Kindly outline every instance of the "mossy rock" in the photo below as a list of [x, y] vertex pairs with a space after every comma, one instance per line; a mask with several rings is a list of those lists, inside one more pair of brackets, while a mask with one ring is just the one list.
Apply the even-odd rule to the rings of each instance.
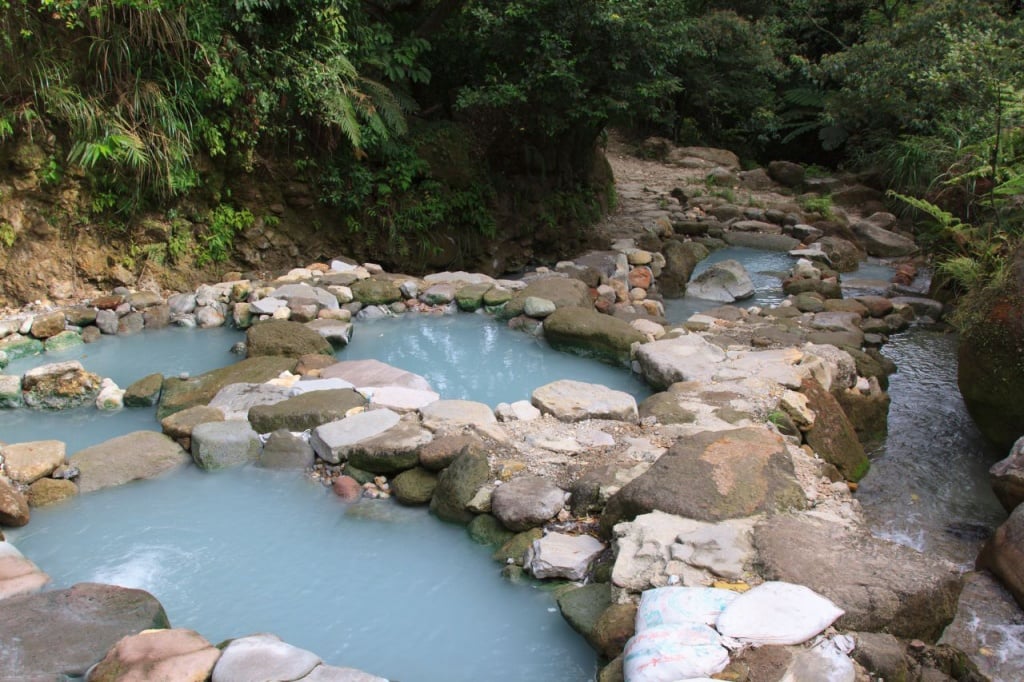
[[592, 308], [570, 306], [559, 308], [544, 320], [544, 334], [546, 339], [553, 348], [586, 356], [592, 356], [624, 364], [629, 362], [632, 343], [645, 343], [647, 337], [623, 320], [600, 313]]
[[399, 286], [394, 280], [372, 277], [355, 282], [350, 286], [354, 299], [364, 305], [386, 305], [404, 299]]
[[294, 358], [267, 356], [259, 356], [246, 359], [232, 365], [207, 372], [198, 376], [185, 379], [173, 377], [164, 380], [161, 396], [157, 409], [157, 419], [161, 420], [175, 413], [194, 406], [207, 405], [222, 387], [236, 383], [262, 383], [279, 376], [282, 372], [295, 370], [297, 362]]
[[515, 534], [507, 529], [493, 516], [489, 514], [479, 514], [468, 524], [467, 529], [471, 539], [476, 543], [492, 547], [500, 547], [510, 540]]
[[539, 528], [534, 528], [515, 535], [502, 545], [492, 556], [494, 560], [504, 564], [511, 562], [521, 566], [527, 549], [531, 547], [533, 542], [543, 537], [543, 531]]
[[397, 501], [403, 504], [412, 505], [423, 505], [429, 503], [437, 486], [438, 475], [419, 466], [399, 473], [391, 482], [391, 489]]
[[284, 320], [267, 320], [251, 326], [246, 333], [246, 349], [247, 357], [270, 356], [293, 358], [297, 359], [310, 354], [317, 354], [333, 356], [334, 350], [330, 343], [316, 331], [301, 323]]
[[164, 378], [162, 374], [155, 373], [146, 376], [136, 381], [127, 387], [124, 395], [123, 402], [126, 407], [150, 407], [156, 404], [159, 400]]
[[350, 409], [365, 406], [367, 402], [364, 396], [353, 389], [333, 389], [303, 393], [274, 404], [253, 406], [248, 413], [248, 419], [256, 433], [269, 433], [283, 428], [295, 432], [309, 430], [326, 423], [344, 418]]
[[477, 310], [484, 306], [484, 298], [488, 291], [493, 288], [493, 285], [486, 283], [469, 284], [460, 288], [456, 293], [455, 300], [458, 307], [461, 311], [472, 312]]

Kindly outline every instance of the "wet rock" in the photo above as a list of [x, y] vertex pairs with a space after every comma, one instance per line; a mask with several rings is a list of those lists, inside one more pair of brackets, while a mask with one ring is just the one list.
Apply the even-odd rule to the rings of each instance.
[[711, 266], [689, 284], [687, 288], [687, 295], [703, 299], [728, 303], [752, 297], [755, 291], [752, 281], [742, 264], [734, 260], [725, 260]]
[[362, 485], [356, 478], [347, 475], [343, 475], [334, 479], [331, 486], [334, 493], [339, 497], [347, 501], [353, 501], [362, 497]]
[[224, 421], [224, 414], [219, 409], [209, 407], [205, 405], [199, 405], [175, 413], [161, 420], [161, 427], [164, 434], [175, 440], [184, 450], [189, 451], [191, 447], [191, 434], [194, 427], [202, 423], [218, 421]]
[[373, 408], [387, 408], [399, 413], [415, 412], [440, 399], [440, 395], [433, 391], [428, 391], [397, 386], [384, 386], [376, 388], [363, 389], [363, 393], [368, 397]]
[[497, 550], [492, 555], [492, 559], [506, 565], [510, 563], [521, 566], [526, 553], [535, 541], [543, 538], [543, 531], [537, 527], [514, 535]]
[[400, 422], [400, 415], [389, 410], [383, 409], [354, 414], [343, 419], [324, 424], [314, 429], [311, 435], [310, 442], [319, 457], [327, 462], [336, 464], [347, 459], [349, 452], [361, 441], [371, 439], [384, 433]]
[[545, 319], [544, 326], [545, 339], [555, 348], [577, 353], [583, 355], [604, 357], [620, 362], [628, 361], [632, 344], [645, 342], [646, 337], [623, 320], [596, 312], [588, 303], [587, 307], [569, 306], [561, 307]]
[[584, 637], [590, 645], [596, 649], [595, 631], [600, 617], [612, 603], [610, 586], [606, 583], [593, 583], [561, 593], [556, 599], [559, 610], [570, 626]]
[[534, 541], [524, 557], [524, 566], [536, 579], [559, 578], [575, 581], [583, 580], [587, 576], [591, 562], [604, 551], [606, 545], [590, 535], [571, 535], [555, 532], [550, 532], [540, 539]]
[[0, 351], [4, 352], [9, 362], [39, 354], [43, 352], [44, 346], [42, 342], [36, 339], [16, 333], [14, 333], [4, 338], [0, 339]]
[[84, 342], [82, 335], [75, 331], [64, 331], [47, 339], [44, 344], [45, 350], [47, 353], [63, 351], [83, 344]]
[[855, 660], [859, 663], [870, 673], [879, 677], [884, 680], [907, 680], [909, 675], [909, 662], [903, 646], [897, 638], [887, 633], [878, 633], [858, 632], [853, 635], [856, 641], [856, 648], [853, 653]]
[[0, 476], [0, 526], [18, 527], [26, 525], [31, 517], [27, 499], [6, 477]]
[[42, 507], [57, 503], [78, 495], [78, 488], [76, 484], [69, 480], [46, 478], [41, 478], [30, 485], [28, 490], [27, 499], [30, 507]]
[[285, 429], [279, 429], [273, 431], [266, 440], [259, 457], [259, 466], [272, 469], [307, 469], [313, 466], [315, 459], [315, 453], [309, 443], [299, 434], [295, 434]]
[[[839, 523], [805, 515], [781, 514], [769, 518], [755, 529], [754, 538], [765, 579], [789, 582], [807, 586], [831, 600], [846, 612], [835, 625], [841, 629], [878, 632], [885, 631], [900, 637], [935, 641], [953, 616], [961, 587], [959, 573], [952, 564], [875, 537], [864, 529], [847, 527]], [[814, 549], [814, 560], [808, 560], [809, 547]]]
[[515, 293], [507, 302], [498, 316], [503, 319], [508, 319], [524, 313], [526, 299], [532, 297], [548, 300], [558, 309], [569, 307], [589, 308], [592, 304], [589, 289], [585, 283], [574, 278], [552, 276], [539, 279], [532, 282], [525, 288]]
[[861, 220], [853, 223], [852, 228], [867, 252], [871, 256], [886, 258], [909, 256], [917, 253], [919, 249], [912, 239], [884, 228], [869, 220]]
[[664, 389], [674, 383], [691, 380], [704, 375], [708, 367], [722, 362], [727, 358], [723, 349], [709, 343], [701, 336], [694, 334], [687, 334], [642, 344], [637, 351], [636, 358], [640, 365], [642, 374], [649, 384], [656, 389]]
[[423, 426], [432, 431], [455, 428], [463, 426], [496, 423], [497, 419], [490, 407], [483, 403], [464, 400], [439, 400], [420, 408]]
[[123, 400], [126, 407], [148, 407], [156, 405], [159, 400], [164, 380], [163, 374], [154, 373], [136, 381], [126, 388]]
[[301, 678], [299, 682], [389, 682], [386, 679], [354, 668], [332, 666], [326, 665], [319, 665], [311, 672], [306, 676]]
[[616, 391], [600, 385], [570, 380], [559, 380], [537, 388], [532, 394], [531, 401], [543, 413], [550, 414], [564, 423], [596, 419], [614, 420], [635, 423], [638, 419], [637, 405], [635, 399], [629, 394], [622, 391]]
[[0, 620], [0, 669], [13, 679], [31, 679], [46, 676], [53, 678], [64, 675], [81, 676], [123, 637], [146, 630], [169, 627], [167, 616], [159, 602], [145, 591], [108, 585], [81, 583], [70, 588], [11, 598], [3, 601], [4, 618]]
[[377, 360], [340, 361], [322, 369], [320, 375], [323, 379], [336, 378], [342, 379], [357, 387], [371, 387], [396, 386], [428, 391], [432, 390], [429, 384], [423, 377], [412, 373], [386, 364]]
[[565, 506], [566, 492], [543, 477], [530, 475], [518, 477], [498, 487], [494, 492], [491, 499], [491, 513], [509, 529], [515, 531], [523, 531], [533, 527], [542, 525], [557, 515]]
[[715, 521], [804, 506], [806, 500], [793, 472], [793, 467], [782, 436], [762, 428], [745, 428], [719, 432], [701, 432], [686, 440], [679, 440], [644, 473], [626, 485], [610, 499], [601, 520], [602, 529], [608, 534], [615, 524], [655, 510], [704, 521]]
[[28, 370], [22, 378], [23, 397], [26, 404], [31, 407], [61, 410], [83, 405], [94, 401], [100, 390], [100, 377], [93, 373], [86, 371], [78, 361], [69, 361], [48, 364]]
[[17, 596], [36, 593], [44, 587], [50, 580], [49, 576], [39, 570], [35, 564], [23, 556], [16, 547], [7, 542], [0, 540], [0, 600], [6, 599]]
[[123, 336], [136, 334], [142, 331], [145, 325], [145, 319], [142, 313], [132, 311], [120, 317], [117, 322], [117, 334]]
[[350, 287], [355, 300], [366, 306], [379, 305], [385, 305], [402, 300], [403, 296], [398, 283], [388, 279], [376, 277], [372, 277], [351, 283]]
[[1024, 680], [1024, 657], [1019, 655], [1024, 639], [1024, 625], [1021, 608], [1010, 593], [988, 572], [973, 572], [964, 575], [964, 587], [959, 600], [955, 618], [945, 630], [938, 644], [952, 646], [966, 653], [982, 674], [993, 680]]
[[281, 429], [292, 431], [301, 431], [310, 430], [327, 423], [342, 419], [352, 410], [366, 405], [366, 399], [353, 389], [334, 389], [306, 392], [272, 404], [255, 405], [248, 410], [248, 421], [257, 433], [267, 433]]
[[430, 504], [430, 510], [442, 520], [463, 524], [470, 523], [474, 514], [466, 509], [467, 504], [471, 501], [476, 493], [489, 479], [490, 473], [486, 455], [468, 449], [458, 455], [446, 469], [439, 476], [437, 486]]
[[816, 242], [827, 257], [835, 270], [841, 273], [856, 271], [865, 255], [864, 251], [854, 242], [839, 236], [825, 236]]
[[850, 481], [859, 481], [868, 471], [870, 464], [856, 431], [837, 400], [814, 379], [805, 379], [801, 387], [801, 394], [807, 398], [808, 408], [816, 415], [813, 424], [803, 428], [805, 440], [823, 460], [832, 464]]
[[[414, 421], [401, 421], [377, 435], [359, 440], [347, 448], [347, 459], [353, 466], [378, 474], [390, 474], [413, 468], [419, 462], [419, 450], [432, 440], [432, 433]], [[382, 410], [376, 410], [365, 414], [372, 414]]]
[[191, 458], [174, 440], [160, 433], [149, 431], [136, 431], [81, 450], [72, 456], [71, 461], [79, 470], [78, 484], [81, 494], [134, 481], [152, 478], [189, 463]]
[[295, 370], [297, 362], [292, 358], [266, 356], [249, 358], [225, 367], [210, 371], [196, 377], [184, 379], [174, 377], [165, 379], [156, 417], [161, 420], [174, 413], [197, 405], [207, 405], [222, 388], [230, 384], [245, 383], [262, 383], [275, 378], [283, 372]]
[[993, 465], [989, 471], [990, 480], [996, 496], [1007, 512], [1012, 512], [1024, 499], [1024, 436], [1016, 441], [1007, 457]]
[[483, 513], [478, 515], [468, 524], [467, 529], [470, 537], [474, 542], [494, 548], [501, 546], [514, 536], [514, 533], [506, 529], [496, 518], [489, 514]]
[[397, 475], [391, 483], [391, 490], [397, 501], [409, 505], [417, 505], [428, 504], [432, 497], [438, 481], [438, 475], [420, 467], [415, 467]]
[[420, 464], [427, 469], [435, 472], [443, 470], [451, 464], [457, 456], [466, 452], [470, 452], [482, 455], [486, 454], [484, 443], [479, 437], [469, 434], [445, 434], [434, 438], [431, 442], [420, 448], [419, 456]]
[[66, 462], [66, 451], [64, 442], [55, 440], [45, 440], [20, 443], [8, 445], [0, 445], [0, 457], [2, 457], [3, 469], [12, 481], [22, 484], [29, 484], [52, 473], [59, 466]]
[[996, 532], [985, 544], [977, 560], [977, 568], [990, 570], [1001, 582], [1024, 609], [1024, 505], [1018, 505], [1005, 522], [997, 528]]
[[88, 675], [88, 682], [126, 682], [130, 680], [174, 680], [178, 682], [203, 682], [208, 679], [222, 652], [195, 631], [183, 629], [151, 630], [128, 636], [118, 641]]
[[247, 422], [234, 420], [219, 422], [210, 422], [198, 425], [193, 429], [191, 437], [191, 447], [192, 457], [198, 467], [205, 470], [217, 470], [237, 466], [258, 460], [262, 446], [258, 436]]
[[21, 407], [23, 404], [23, 399], [21, 387], [21, 377], [13, 375], [0, 375], [0, 408], [4, 409]]
[[341, 348], [348, 345], [351, 340], [353, 330], [353, 326], [350, 322], [330, 319], [317, 319], [306, 323], [306, 327], [313, 330], [330, 343], [333, 348]]
[[247, 358], [262, 356], [271, 356], [293, 358], [297, 359], [308, 354], [333, 355], [333, 349], [330, 343], [315, 330], [303, 324], [286, 320], [268, 320], [251, 326], [246, 333], [246, 349]]
[[211, 682], [252, 682], [256, 680], [297, 680], [309, 674], [323, 661], [313, 653], [283, 642], [274, 634], [257, 634], [232, 640], [224, 649], [213, 670]]

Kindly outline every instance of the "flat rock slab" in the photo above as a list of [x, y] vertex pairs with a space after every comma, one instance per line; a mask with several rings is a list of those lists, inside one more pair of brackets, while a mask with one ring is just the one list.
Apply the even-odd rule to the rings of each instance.
[[423, 377], [376, 360], [365, 360], [343, 361], [331, 365], [321, 370], [320, 376], [325, 379], [336, 378], [345, 380], [357, 387], [370, 387], [399, 386], [427, 391], [432, 390], [428, 381]]
[[305, 677], [301, 678], [300, 682], [388, 682], [387, 679], [353, 668], [324, 665], [319, 665]]
[[614, 390], [601, 385], [571, 380], [559, 380], [537, 388], [532, 395], [532, 404], [545, 413], [550, 414], [564, 422], [571, 422], [595, 419], [623, 421], [634, 423], [638, 420], [638, 410], [635, 398], [626, 392]]
[[514, 531], [524, 531], [543, 524], [557, 515], [564, 507], [566, 499], [566, 492], [543, 477], [528, 475], [519, 477], [496, 488], [491, 498], [491, 512], [508, 529]]
[[781, 436], [764, 428], [750, 427], [718, 432], [701, 432], [687, 439], [680, 439], [644, 473], [626, 485], [610, 499], [601, 520], [602, 527], [609, 531], [617, 523], [656, 510], [704, 521], [718, 521], [804, 506], [807, 500], [795, 477], [792, 461]]
[[157, 412], [157, 419], [162, 420], [166, 417], [185, 409], [199, 405], [207, 405], [221, 388], [230, 384], [243, 383], [262, 383], [278, 377], [282, 372], [294, 370], [297, 364], [296, 359], [268, 356], [252, 358], [187, 379], [169, 378], [165, 380]]
[[556, 310], [547, 316], [544, 322], [544, 337], [554, 348], [588, 356], [597, 356], [620, 362], [628, 362], [632, 344], [646, 342], [646, 336], [634, 328], [626, 321], [598, 312], [588, 305], [587, 307], [564, 307]]
[[414, 412], [440, 399], [440, 395], [433, 391], [395, 386], [367, 387], [360, 390], [370, 400], [370, 404], [376, 408], [387, 408], [399, 413]]
[[146, 631], [123, 638], [109, 650], [104, 658], [90, 673], [89, 682], [126, 682], [130, 680], [173, 680], [177, 682], [203, 682], [208, 679], [222, 652], [195, 631], [183, 629], [147, 630]]
[[562, 578], [575, 581], [582, 580], [586, 577], [591, 562], [604, 551], [606, 545], [592, 536], [586, 535], [569, 535], [556, 532], [552, 532], [533, 542], [524, 559], [524, 566], [537, 579]]
[[298, 680], [303, 678], [314, 670], [322, 661], [317, 655], [284, 642], [273, 634], [257, 634], [233, 640], [224, 648], [220, 658], [213, 669], [212, 682], [249, 682], [283, 680]]
[[220, 389], [207, 406], [221, 410], [226, 420], [246, 420], [250, 409], [255, 406], [262, 405], [273, 405], [288, 399], [293, 394], [288, 387], [265, 383], [238, 383], [227, 385]]
[[755, 529], [754, 539], [765, 579], [782, 581], [804, 585], [827, 597], [847, 613], [837, 621], [837, 627], [844, 630], [888, 632], [902, 638], [934, 641], [954, 616], [961, 587], [959, 573], [952, 564], [875, 537], [866, 531], [806, 515], [780, 514], [768, 519]]
[[315, 301], [318, 307], [328, 309], [338, 309], [339, 305], [337, 298], [328, 291], [320, 287], [315, 287], [308, 284], [300, 283], [296, 284], [286, 284], [270, 292], [269, 296], [290, 302], [294, 299]]
[[642, 344], [637, 351], [636, 358], [640, 365], [642, 374], [649, 384], [656, 389], [665, 389], [673, 383], [700, 379], [708, 375], [710, 367], [723, 362], [727, 358], [724, 350], [706, 341], [702, 336], [693, 333]]
[[12, 679], [30, 679], [34, 676], [83, 676], [88, 668], [103, 658], [107, 651], [122, 638], [145, 630], [169, 627], [167, 616], [159, 602], [148, 592], [108, 585], [81, 583], [67, 589], [5, 599], [2, 606], [4, 618], [0, 618], [0, 670]]
[[[418, 463], [420, 449], [432, 441], [433, 436], [432, 432], [413, 421], [403, 420], [375, 436], [361, 440], [341, 450], [342, 456], [346, 456], [349, 462], [357, 468], [374, 473], [389, 474], [410, 469]], [[375, 410], [365, 414], [374, 414]]]
[[340, 378], [321, 378], [317, 379], [302, 379], [291, 385], [291, 390], [295, 394], [309, 393], [319, 391], [345, 389], [352, 389], [356, 387], [353, 384]]
[[134, 481], [153, 478], [189, 463], [191, 459], [178, 443], [162, 433], [150, 431], [136, 431], [81, 450], [72, 456], [71, 461], [80, 471], [78, 482], [80, 492], [85, 493]]
[[197, 425], [192, 431], [191, 440], [192, 458], [198, 467], [205, 470], [216, 470], [238, 466], [259, 459], [262, 447], [259, 437], [246, 421], [231, 420], [219, 422], [209, 422]]
[[333, 349], [330, 343], [316, 331], [301, 323], [284, 320], [267, 320], [251, 326], [246, 332], [246, 350], [247, 358], [262, 356], [278, 356], [298, 359], [307, 354], [333, 355]]
[[461, 426], [494, 423], [498, 420], [489, 406], [483, 403], [464, 400], [438, 400], [420, 409], [423, 426], [433, 431], [445, 428], [456, 428]]
[[319, 319], [306, 323], [306, 326], [316, 332], [330, 343], [332, 347], [339, 348], [347, 346], [351, 339], [353, 331], [353, 326], [351, 322], [327, 319]]
[[65, 462], [66, 450], [64, 442], [55, 440], [43, 440], [0, 446], [0, 454], [3, 460], [3, 468], [9, 478], [18, 483], [29, 484], [48, 475], [59, 466]]
[[252, 407], [249, 411], [247, 419], [257, 433], [266, 433], [280, 429], [286, 429], [290, 431], [301, 431], [310, 430], [324, 424], [342, 419], [352, 410], [366, 405], [366, 399], [352, 388], [321, 390], [305, 392], [273, 404], [266, 404]]
[[364, 412], [319, 426], [311, 434], [310, 443], [319, 457], [327, 462], [336, 464], [346, 459], [352, 447], [361, 441], [369, 439], [379, 435], [398, 424], [401, 418], [396, 412], [385, 409]]

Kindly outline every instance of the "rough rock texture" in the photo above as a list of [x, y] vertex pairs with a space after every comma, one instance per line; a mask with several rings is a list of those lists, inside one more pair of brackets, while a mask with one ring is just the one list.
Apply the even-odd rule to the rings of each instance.
[[756, 293], [752, 280], [742, 264], [734, 260], [725, 260], [710, 266], [687, 286], [687, 294], [702, 299], [729, 303], [751, 297]]
[[552, 531], [533, 543], [524, 558], [524, 566], [537, 579], [560, 578], [575, 581], [583, 580], [587, 575], [591, 562], [605, 550], [605, 544], [590, 535], [570, 535]]
[[423, 426], [432, 431], [482, 424], [495, 423], [497, 420], [491, 408], [483, 403], [465, 400], [438, 400], [420, 409]]
[[431, 390], [429, 383], [422, 377], [412, 373], [386, 364], [377, 360], [339, 361], [321, 370], [320, 376], [325, 379], [332, 378], [339, 378], [349, 382], [355, 387], [398, 386], [422, 390]]
[[566, 492], [543, 477], [528, 475], [518, 477], [496, 488], [491, 498], [491, 512], [507, 529], [515, 531], [523, 531], [543, 524], [558, 514], [565, 506]]
[[[847, 613], [836, 622], [839, 629], [889, 632], [899, 637], [935, 641], [953, 617], [961, 588], [959, 573], [952, 564], [875, 537], [867, 531], [804, 515], [785, 514], [771, 517], [755, 529], [754, 540], [758, 550], [764, 578], [804, 585], [827, 597]], [[808, 553], [813, 552], [814, 560], [809, 560]]]
[[344, 418], [351, 409], [366, 406], [366, 399], [353, 389], [336, 389], [304, 393], [274, 404], [254, 406], [249, 410], [248, 421], [257, 433], [266, 433], [280, 429], [295, 431], [309, 430], [326, 423]]
[[915, 254], [919, 249], [912, 239], [886, 229], [868, 220], [861, 220], [853, 223], [852, 228], [867, 252], [871, 256], [886, 258], [907, 256]]
[[463, 524], [469, 523], [475, 515], [466, 509], [467, 504], [471, 501], [476, 493], [488, 480], [490, 475], [487, 457], [482, 453], [467, 449], [457, 456], [452, 462], [440, 475], [429, 509], [442, 520]]
[[51, 440], [43, 440], [0, 446], [0, 454], [3, 460], [3, 469], [12, 481], [23, 484], [29, 484], [52, 473], [56, 468], [65, 462], [65, 445], [63, 441]]
[[403, 420], [380, 434], [354, 443], [347, 451], [347, 457], [350, 464], [363, 470], [379, 474], [391, 474], [413, 468], [419, 462], [419, 449], [432, 440], [432, 433], [414, 421]]
[[399, 423], [401, 416], [389, 410], [374, 410], [367, 412], [363, 412], [319, 426], [311, 434], [310, 442], [318, 456], [325, 461], [335, 464], [346, 460], [353, 447], [359, 442], [381, 435]]
[[[664, 245], [663, 252], [666, 263], [657, 279], [658, 287], [664, 296], [671, 298], [681, 297], [685, 294], [687, 285], [698, 262], [707, 256], [707, 249], [696, 242], [683, 242], [676, 240], [670, 240]], [[706, 230], [706, 225], [698, 224], [700, 228]]]
[[420, 505], [429, 503], [437, 486], [438, 480], [438, 475], [421, 467], [416, 467], [398, 474], [391, 482], [391, 490], [396, 500], [403, 504], [414, 505]]
[[205, 470], [217, 470], [241, 465], [259, 460], [262, 447], [258, 435], [247, 422], [234, 420], [219, 422], [210, 422], [198, 425], [192, 430], [191, 447], [192, 458], [198, 467]]
[[1002, 583], [1024, 609], [1024, 505], [1020, 505], [1014, 511], [985, 544], [977, 560], [977, 568], [990, 570]]
[[123, 400], [126, 407], [150, 407], [158, 403], [164, 379], [163, 374], [155, 373], [139, 379], [126, 388]]
[[534, 390], [531, 397], [531, 403], [544, 413], [550, 414], [561, 421], [572, 422], [595, 419], [617, 420], [635, 423], [638, 418], [638, 410], [636, 400], [626, 392], [613, 390], [601, 385], [571, 380], [559, 380], [540, 387]]
[[814, 423], [803, 432], [805, 440], [821, 458], [835, 466], [847, 480], [858, 481], [868, 472], [870, 464], [856, 431], [837, 400], [814, 379], [804, 379], [800, 392], [808, 399], [808, 408], [814, 412]]
[[301, 323], [284, 320], [267, 320], [251, 326], [246, 334], [246, 354], [248, 358], [263, 356], [287, 357], [297, 359], [304, 355], [311, 354], [333, 355], [333, 348], [330, 343], [316, 331]]
[[938, 644], [948, 644], [966, 653], [978, 667], [979, 671], [993, 680], [1024, 680], [1024, 657], [1019, 655], [1024, 639], [1024, 620], [1021, 608], [992, 575], [987, 572], [974, 572], [964, 575], [964, 587], [960, 597], [955, 619], [942, 634]]
[[560, 307], [544, 320], [544, 335], [552, 347], [586, 356], [600, 357], [623, 363], [629, 361], [631, 344], [646, 342], [646, 337], [625, 321], [596, 311], [591, 307]]
[[[26, 558], [10, 543], [0, 540], [0, 600], [22, 595], [30, 594], [40, 591], [50, 580], [49, 576], [42, 572], [33, 562]], [[3, 679], [1, 671], [0, 679]]]
[[793, 466], [781, 435], [762, 428], [745, 428], [728, 431], [699, 433], [690, 438], [678, 441], [644, 473], [626, 485], [610, 499], [601, 520], [602, 530], [608, 533], [616, 523], [656, 510], [704, 521], [715, 521], [792, 508], [801, 508], [805, 503], [804, 493], [794, 477]]
[[3, 616], [0, 621], [0, 670], [13, 680], [52, 679], [60, 675], [83, 675], [89, 667], [101, 659], [110, 648], [123, 637], [149, 629], [170, 627], [164, 609], [154, 597], [145, 591], [98, 584], [80, 583], [68, 589], [51, 591], [3, 600]]
[[23, 401], [30, 407], [50, 409], [66, 409], [92, 402], [100, 391], [100, 377], [93, 373], [86, 371], [78, 361], [70, 361], [48, 364], [28, 370], [22, 378]]
[[204, 682], [210, 675], [222, 652], [195, 631], [184, 629], [167, 629], [146, 631], [123, 638], [112, 647], [103, 659], [89, 674], [88, 682], [153, 682], [157, 681], [192, 682]]
[[961, 332], [958, 356], [958, 385], [971, 416], [985, 435], [1002, 448], [1009, 449], [1017, 438], [1024, 436], [1024, 355], [1021, 351], [1024, 346], [1024, 248], [1020, 248], [1014, 256], [1009, 282], [1003, 291], [987, 297], [977, 310], [978, 321], [965, 326]]
[[546, 299], [555, 305], [556, 309], [568, 307], [588, 307], [592, 303], [589, 289], [585, 283], [575, 278], [557, 277], [546, 277], [532, 282], [525, 288], [515, 293], [500, 312], [500, 316], [507, 319], [524, 313], [526, 299], [532, 297]]
[[80, 471], [78, 482], [80, 492], [85, 493], [138, 480], [153, 478], [190, 462], [190, 456], [173, 440], [164, 434], [151, 431], [136, 431], [81, 450], [72, 456], [71, 461]]
[[187, 451], [191, 450], [191, 433], [195, 426], [202, 423], [217, 421], [224, 421], [224, 414], [218, 409], [209, 407], [205, 405], [198, 405], [175, 413], [161, 420], [161, 428], [163, 433], [173, 439]]
[[294, 370], [297, 364], [295, 359], [281, 357], [255, 357], [187, 379], [169, 378], [165, 380], [157, 411], [157, 419], [161, 420], [179, 411], [199, 405], [207, 405], [222, 388], [230, 384], [241, 383], [261, 383], [277, 377], [283, 372]]
[[486, 455], [484, 442], [477, 436], [470, 434], [447, 434], [433, 438], [431, 442], [420, 449], [420, 463], [429, 470], [437, 472], [449, 466], [459, 454], [467, 451]]
[[261, 467], [273, 469], [306, 469], [312, 467], [315, 461], [315, 453], [312, 447], [300, 434], [296, 434], [284, 429], [271, 432], [265, 441], [258, 463]]
[[273, 405], [288, 399], [293, 392], [288, 387], [269, 383], [234, 383], [223, 387], [209, 402], [209, 407], [219, 409], [224, 415], [226, 420], [246, 421], [251, 408], [261, 405]]
[[700, 336], [693, 333], [642, 344], [637, 351], [637, 359], [640, 364], [643, 377], [656, 389], [664, 389], [677, 382], [686, 381], [703, 376], [709, 366], [725, 361], [726, 355], [722, 349], [710, 343]]
[[30, 519], [30, 512], [27, 499], [7, 478], [0, 476], [0, 526], [20, 527], [26, 525]]
[[994, 492], [1007, 512], [1011, 512], [1024, 501], [1024, 437], [1018, 439], [1010, 451], [1009, 455], [992, 466], [989, 471], [990, 479]]
[[598, 621], [605, 610], [612, 604], [610, 586], [606, 583], [592, 583], [561, 593], [557, 598], [557, 605], [563, 617], [578, 633], [584, 637], [591, 646], [596, 648], [594, 633]]

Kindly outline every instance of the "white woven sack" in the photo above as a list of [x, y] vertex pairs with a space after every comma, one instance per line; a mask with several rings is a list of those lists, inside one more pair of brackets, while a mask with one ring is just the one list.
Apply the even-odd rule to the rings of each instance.
[[730, 603], [719, 616], [716, 627], [721, 635], [754, 644], [793, 645], [800, 644], [812, 638], [824, 630], [845, 612], [829, 600], [804, 586], [782, 582], [767, 582], [741, 595]]
[[623, 653], [623, 668], [625, 682], [672, 682], [711, 675], [724, 669], [729, 661], [728, 651], [719, 643], [720, 637], [712, 628], [702, 624], [686, 623], [685, 624], [652, 626], [633, 636], [627, 643]]
[[740, 594], [733, 591], [707, 587], [694, 587], [673, 586], [651, 589], [643, 592], [636, 616], [636, 632], [640, 632], [646, 628], [658, 625], [685, 623], [699, 623], [709, 625], [714, 625], [723, 609]]

